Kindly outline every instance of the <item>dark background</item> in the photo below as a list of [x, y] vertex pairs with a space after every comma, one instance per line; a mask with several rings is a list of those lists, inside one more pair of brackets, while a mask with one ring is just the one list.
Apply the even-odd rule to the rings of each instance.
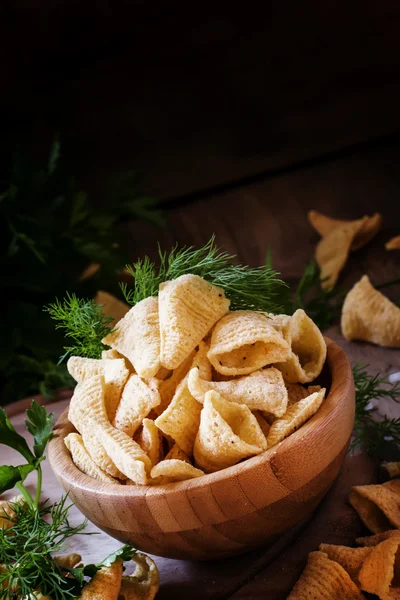
[[333, 216], [356, 217], [379, 210], [384, 214], [384, 230], [363, 253], [360, 270], [373, 269], [377, 254], [382, 253], [378, 269], [400, 265], [394, 253], [384, 253], [383, 244], [392, 235], [399, 234], [400, 150], [400, 6], [396, 1], [288, 2], [205, 4], [64, 0], [35, 2], [8, 0], [1, 4], [0, 29], [2, 88], [0, 102], [4, 123], [3, 138], [20, 138], [36, 152], [46, 151], [55, 130], [61, 133], [64, 157], [94, 197], [100, 194], [111, 169], [135, 167], [139, 171], [145, 191], [159, 198], [169, 213], [169, 228], [160, 232], [148, 224], [134, 223], [128, 231], [132, 256], [153, 251], [157, 238], [163, 243], [204, 243], [215, 230], [218, 242], [250, 264], [260, 264], [270, 244], [277, 266], [287, 279], [299, 277], [318, 238], [307, 224], [306, 209], [318, 208]]

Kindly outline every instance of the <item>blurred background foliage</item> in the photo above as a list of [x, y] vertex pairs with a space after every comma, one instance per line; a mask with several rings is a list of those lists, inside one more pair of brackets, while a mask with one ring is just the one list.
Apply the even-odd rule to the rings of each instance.
[[99, 288], [119, 296], [118, 275], [129, 260], [119, 229], [119, 223], [123, 218], [148, 220], [158, 226], [164, 226], [164, 216], [158, 208], [156, 200], [141, 193], [136, 173], [132, 171], [112, 174], [106, 182], [101, 199], [92, 202], [77, 180], [68, 173], [64, 164], [60, 142], [56, 138], [51, 147], [46, 162], [20, 151], [2, 152], [6, 159], [1, 162], [0, 183], [0, 226], [2, 250], [0, 258], [1, 273], [0, 286], [1, 318], [0, 323], [0, 405], [39, 392], [49, 398], [60, 388], [72, 383], [64, 365], [58, 364], [63, 338], [42, 308], [57, 297], [64, 297], [67, 290], [81, 297], [93, 297]]

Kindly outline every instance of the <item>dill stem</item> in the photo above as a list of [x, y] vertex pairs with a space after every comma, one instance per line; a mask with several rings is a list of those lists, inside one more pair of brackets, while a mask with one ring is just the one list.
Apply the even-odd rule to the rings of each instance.
[[34, 505], [37, 510], [39, 506], [41, 492], [42, 484], [42, 470], [40, 465], [38, 465], [37, 472], [37, 485], [35, 498]]
[[21, 493], [27, 502], [30, 506], [35, 507], [33, 500], [30, 494], [22, 482], [18, 482], [15, 486]]

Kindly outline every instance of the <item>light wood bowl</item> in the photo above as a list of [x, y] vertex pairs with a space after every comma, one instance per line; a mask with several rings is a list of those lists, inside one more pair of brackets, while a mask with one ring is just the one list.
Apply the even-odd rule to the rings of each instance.
[[327, 339], [328, 350], [327, 361], [320, 379], [330, 389], [327, 398], [313, 418], [283, 442], [260, 455], [218, 472], [187, 481], [157, 486], [120, 486], [98, 482], [79, 471], [73, 463], [63, 441], [64, 437], [73, 430], [65, 411], [56, 425], [56, 435], [49, 445], [49, 460], [58, 480], [84, 515], [101, 529], [122, 542], [129, 542], [139, 549], [160, 556], [184, 559], [218, 559], [245, 552], [255, 547], [273, 543], [278, 537], [311, 514], [335, 480], [345, 457], [354, 422], [354, 386], [351, 368], [343, 351], [333, 342]]

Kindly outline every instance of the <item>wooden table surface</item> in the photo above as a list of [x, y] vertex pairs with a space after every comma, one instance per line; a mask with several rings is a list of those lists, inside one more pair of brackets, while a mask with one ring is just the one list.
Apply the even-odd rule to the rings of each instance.
[[[274, 265], [288, 282], [298, 279], [305, 265], [312, 257], [318, 237], [307, 223], [306, 209], [316, 208], [336, 217], [352, 218], [379, 210], [384, 216], [383, 230], [369, 245], [351, 256], [338, 283], [346, 289], [364, 273], [369, 273], [376, 284], [400, 275], [400, 252], [388, 253], [384, 248], [385, 240], [400, 233], [399, 205], [400, 189], [400, 144], [386, 143], [335, 160], [235, 187], [167, 202], [169, 227], [160, 231], [150, 225], [138, 222], [126, 224], [124, 228], [133, 259], [145, 253], [154, 256], [157, 240], [166, 248], [175, 243], [201, 245], [215, 232], [218, 243], [228, 251], [237, 253], [239, 260], [254, 266], [263, 262], [267, 248], [271, 248]], [[346, 500], [351, 485], [374, 482], [377, 467], [362, 454], [347, 458], [339, 478], [311, 520], [290, 533], [271, 549], [261, 549], [240, 557], [213, 563], [199, 563], [155, 558], [161, 573], [160, 600], [184, 598], [215, 600], [224, 598], [284, 600], [302, 569], [309, 551], [316, 549], [321, 542], [350, 544], [362, 530], [361, 524]], [[370, 364], [371, 370], [388, 373], [400, 371], [400, 352], [361, 343], [345, 342], [336, 324], [325, 333], [345, 348], [351, 360], [362, 360]], [[81, 552], [86, 562], [98, 561], [119, 545], [103, 533], [95, 536], [81, 537], [70, 548]], [[54, 501], [60, 497], [62, 491], [45, 461], [44, 468], [44, 495]], [[23, 432], [23, 404], [8, 409], [14, 413], [12, 420], [18, 431]], [[378, 413], [400, 417], [399, 405], [388, 402], [379, 404]], [[49, 406], [58, 416], [65, 409], [66, 399]], [[2, 447], [1, 454], [2, 462], [9, 463], [18, 459]], [[388, 295], [398, 298], [399, 288], [395, 286], [387, 290]], [[82, 518], [79, 512], [73, 508], [73, 522]], [[95, 527], [89, 524], [88, 531], [96, 531]]]

